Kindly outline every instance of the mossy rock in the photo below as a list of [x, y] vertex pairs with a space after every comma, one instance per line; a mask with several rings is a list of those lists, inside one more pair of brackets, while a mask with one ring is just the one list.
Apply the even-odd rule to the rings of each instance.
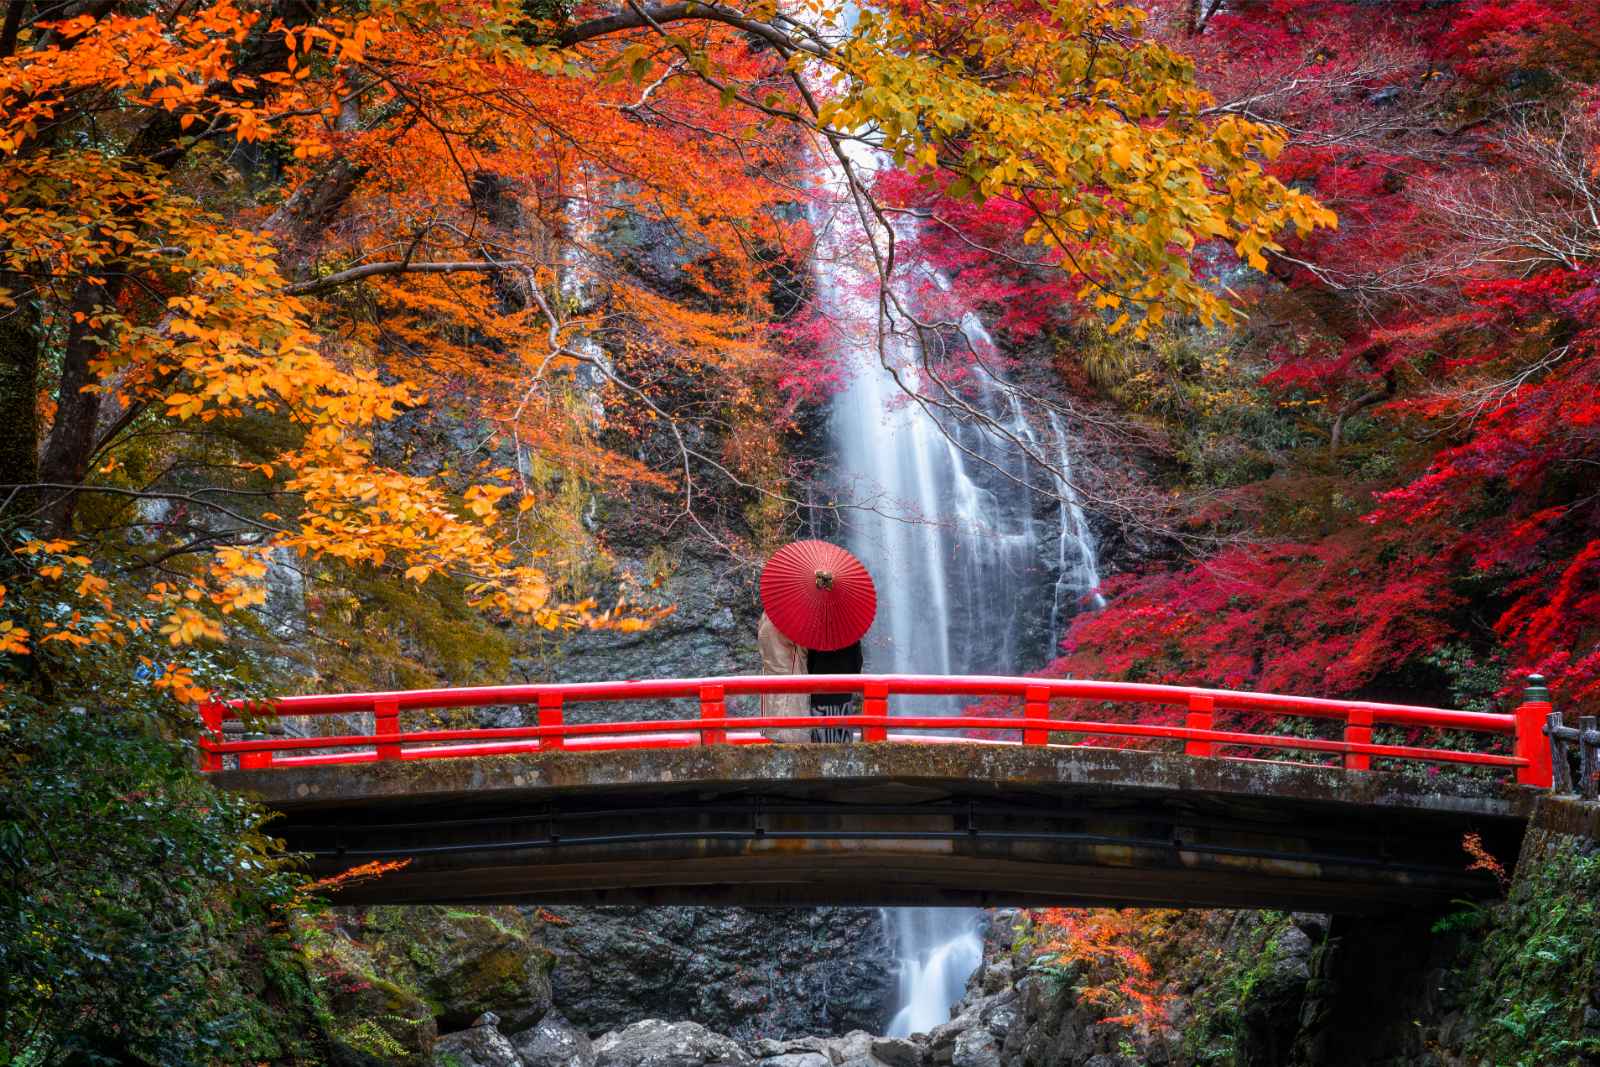
[[303, 925], [299, 936], [308, 971], [312, 975], [328, 1038], [330, 1062], [338, 1067], [374, 1067], [381, 1064], [402, 1067], [429, 1067], [438, 1030], [432, 1006], [414, 990], [388, 976], [388, 967], [363, 945], [335, 927], [314, 921]]
[[1509, 897], [1493, 911], [1489, 933], [1475, 942], [1476, 957], [1468, 985], [1474, 992], [1468, 1011], [1467, 1055], [1509, 1067], [1585, 1067], [1600, 1061], [1600, 843], [1583, 834], [1566, 834], [1537, 825], [1529, 831]]
[[441, 1030], [463, 1029], [484, 1012], [495, 1012], [512, 1031], [535, 1023], [550, 1009], [553, 955], [536, 942], [534, 929], [516, 909], [508, 907], [459, 908], [416, 906], [371, 908], [360, 914], [354, 936], [368, 945], [384, 974], [413, 990], [429, 1004]]

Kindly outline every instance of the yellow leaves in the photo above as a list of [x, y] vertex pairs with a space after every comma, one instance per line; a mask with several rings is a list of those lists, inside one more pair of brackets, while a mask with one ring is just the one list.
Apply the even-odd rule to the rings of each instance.
[[175, 699], [184, 704], [198, 704], [210, 698], [210, 693], [196, 682], [190, 668], [177, 663], [157, 664], [147, 658], [142, 658], [143, 663], [153, 676], [152, 684], [155, 688], [169, 692]]
[[825, 124], [842, 131], [875, 128], [894, 157], [930, 167], [955, 129], [964, 153], [947, 194], [978, 200], [1002, 196], [1026, 205], [1038, 218], [1025, 232], [1025, 241], [1059, 250], [1064, 268], [1133, 306], [1111, 324], [1141, 334], [1168, 312], [1182, 310], [1211, 325], [1235, 314], [1220, 289], [1189, 271], [1189, 255], [1200, 242], [1225, 239], [1239, 246], [1242, 261], [1263, 270], [1273, 237], [1291, 224], [1303, 232], [1335, 223], [1331, 211], [1266, 174], [1260, 165], [1283, 148], [1284, 132], [1232, 115], [1213, 117], [1210, 96], [1193, 84], [1193, 63], [1141, 35], [1144, 17], [1135, 7], [1098, 0], [1055, 0], [1046, 19], [989, 18], [965, 5], [931, 1], [896, 7], [847, 31], [836, 49], [822, 60], [839, 91], [822, 111]]
[[547, 628], [581, 624], [569, 609], [554, 604], [551, 580], [541, 568], [515, 563], [510, 549], [489, 534], [498, 517], [497, 504], [514, 491], [511, 487], [488, 484], [472, 485], [461, 495], [466, 510], [480, 521], [466, 521], [450, 507], [447, 496], [435, 481], [386, 469], [373, 464], [365, 448], [348, 448], [349, 443], [332, 440], [328, 452], [314, 446], [287, 458], [296, 475], [288, 487], [300, 493], [307, 505], [297, 528], [275, 539], [273, 543], [313, 557], [337, 559], [352, 565], [383, 566], [392, 559], [406, 580], [423, 583], [440, 571], [475, 576], [466, 588], [475, 607]]
[[470, 584], [467, 591], [475, 606], [533, 623], [547, 629], [567, 628], [578, 623], [557, 610], [550, 610], [549, 605], [551, 590], [548, 577], [536, 568], [524, 566], [507, 569], [501, 577]]
[[205, 414], [206, 408], [204, 400], [197, 396], [180, 392], [172, 392], [166, 398], [168, 416], [184, 420]]
[[30, 636], [29, 631], [10, 620], [0, 620], [0, 653], [20, 655], [27, 655], [30, 651], [29, 640]]
[[[225, 615], [262, 605], [267, 602], [267, 588], [265, 582], [268, 571], [265, 555], [267, 549], [262, 546], [228, 546], [218, 549], [214, 554], [210, 569], [211, 585], [208, 590], [210, 601]], [[184, 596], [193, 603], [208, 595], [196, 587], [185, 591]]]
[[[625, 74], [655, 77], [671, 50], [646, 34], [578, 54], [516, 43], [523, 5], [507, 0], [452, 6], [409, 0], [311, 12], [303, 23], [276, 26], [288, 51], [277, 69], [240, 71], [238, 41], [263, 31], [259, 5], [207, 0], [197, 4], [74, 20], [57, 39], [0, 62], [0, 144], [27, 148], [0, 168], [0, 267], [41, 264], [67, 293], [78, 277], [130, 277], [138, 296], [82, 312], [99, 348], [95, 386], [151, 420], [189, 424], [166, 441], [152, 434], [96, 472], [106, 486], [145, 487], [158, 450], [188, 448], [199, 425], [248, 419], [251, 440], [284, 442], [281, 454], [232, 453], [206, 470], [243, 492], [283, 491], [285, 520], [247, 496], [196, 497], [240, 512], [265, 542], [163, 561], [184, 580], [156, 585], [145, 600], [109, 560], [98, 574], [79, 573], [55, 545], [28, 581], [59, 603], [83, 604], [84, 617], [52, 639], [61, 651], [99, 637], [89, 604], [116, 597], [115, 626], [123, 636], [158, 631], [175, 646], [217, 639], [267, 599], [265, 551], [285, 550], [319, 562], [307, 572], [338, 577], [340, 567], [381, 569], [410, 582], [471, 582], [484, 609], [545, 627], [627, 624], [570, 603], [589, 541], [577, 517], [594, 481], [607, 477], [665, 486], [671, 479], [600, 447], [592, 399], [554, 389], [526, 412], [510, 412], [536, 370], [561, 378], [535, 314], [504, 315], [479, 279], [396, 279], [367, 285], [375, 303], [345, 317], [347, 290], [319, 299], [293, 297], [260, 221], [273, 206], [224, 194], [226, 221], [189, 198], [216, 161], [207, 144], [272, 140], [307, 160], [336, 149], [363, 170], [347, 226], [309, 236], [306, 247], [344, 264], [366, 262], [396, 239], [395, 224], [423, 201], [446, 223], [462, 198], [452, 151], [467, 148], [475, 166], [519, 177], [546, 163], [564, 184], [623, 171], [638, 179], [588, 199], [598, 204], [646, 203], [707, 256], [684, 272], [718, 301], [715, 313], [641, 292], [617, 296], [634, 334], [702, 358], [708, 379], [764, 360], [767, 266], [743, 261], [749, 247], [797, 247], [804, 225], [770, 209], [793, 196], [786, 182], [756, 179], [782, 160], [777, 136], [753, 144], [740, 118], [705, 114], [704, 144], [619, 109], [640, 99], [637, 86], [573, 86], [605, 57], [622, 55]], [[374, 458], [374, 427], [423, 399], [407, 378], [446, 392], [450, 405], [499, 424], [543, 471], [522, 487], [516, 471], [476, 475], [490, 485], [390, 468]], [[693, 42], [692, 71], [725, 73], [744, 90], [782, 67], [730, 33]], [[141, 163], [126, 140], [152, 114], [193, 155], [181, 178]], [[218, 516], [199, 507], [149, 542], [107, 544], [154, 559]], [[684, 75], [652, 88], [654, 104], [706, 103], [704, 86]], [[883, 92], [901, 125], [915, 121], [902, 78], [883, 77]], [[32, 141], [41, 128], [76, 129], [74, 114], [102, 124], [95, 137]], [[417, 253], [432, 258], [451, 227], [434, 227]], [[567, 131], [577, 130], [593, 161], [575, 162]], [[590, 326], [570, 323], [556, 343], [570, 343]], [[544, 269], [551, 276], [568, 270], [556, 249]], [[607, 416], [623, 423], [630, 413], [608, 400]], [[919, 159], [938, 165], [931, 142]], [[317, 168], [292, 169], [294, 183]], [[361, 122], [341, 124], [348, 107]]]
[[513, 490], [509, 486], [473, 485], [464, 493], [464, 500], [468, 510], [482, 519], [486, 526], [493, 525], [496, 519], [495, 508], [497, 501], [510, 494]]
[[266, 578], [268, 568], [260, 548], [224, 547], [216, 552], [213, 565], [213, 574], [225, 580]]
[[1269, 241], [1266, 236], [1256, 230], [1250, 230], [1241, 235], [1234, 247], [1236, 252], [1242, 260], [1255, 269], [1263, 271], [1267, 269], [1267, 261], [1261, 253], [1265, 250], [1277, 250], [1279, 246]]
[[166, 637], [171, 645], [176, 646], [191, 644], [201, 640], [221, 641], [224, 636], [221, 626], [200, 611], [185, 605], [179, 605], [160, 628], [160, 633]]
[[104, 594], [109, 587], [109, 583], [104, 579], [94, 574], [85, 574], [74, 591], [79, 598], [98, 597]]
[[18, 551], [25, 555], [34, 555], [42, 553], [60, 553], [68, 551], [76, 542], [60, 539], [48, 540], [31, 540], [19, 547]]
[[[242, 582], [232, 582], [211, 595], [212, 602], [217, 605], [224, 615], [267, 604], [267, 588], [263, 585], [253, 585]], [[221, 631], [219, 627], [216, 634], [217, 641], [222, 639]]]

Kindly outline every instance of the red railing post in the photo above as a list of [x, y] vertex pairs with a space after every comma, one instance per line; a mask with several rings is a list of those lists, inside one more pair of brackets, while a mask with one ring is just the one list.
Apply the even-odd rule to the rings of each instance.
[[[1049, 705], [1049, 690], [1042, 686], [1028, 686], [1024, 692], [1024, 720], [1038, 722], [1048, 720], [1050, 712]], [[1031, 746], [1043, 746], [1048, 744], [1048, 730], [1040, 727], [1031, 727], [1023, 729], [1023, 744]]]
[[[887, 716], [888, 685], [884, 683], [865, 683], [863, 691], [863, 714], [869, 716]], [[882, 742], [887, 740], [887, 725], [868, 726], [863, 727], [863, 742]]]
[[401, 758], [401, 746], [398, 740], [400, 732], [398, 702], [391, 698], [374, 701], [374, 734], [385, 737], [392, 736], [397, 740], [378, 742], [376, 746], [378, 760], [397, 760]]
[[[1372, 740], [1373, 713], [1370, 709], [1350, 708], [1347, 713], [1344, 740], [1349, 743], [1370, 744]], [[1369, 753], [1345, 753], [1344, 758], [1344, 769], [1352, 771], [1370, 771], [1371, 758]]]
[[200, 771], [205, 772], [221, 771], [222, 767], [222, 755], [216, 751], [216, 746], [222, 739], [223, 706], [218, 700], [208, 699], [200, 705], [200, 715], [203, 727], [198, 742], [200, 753]]
[[[1202, 694], [1190, 694], [1185, 724], [1187, 728], [1199, 730], [1212, 730], [1214, 726], [1214, 714], [1215, 704], [1213, 696]], [[1197, 757], [1209, 757], [1214, 755], [1214, 745], [1212, 741], [1198, 740], [1188, 740], [1185, 744], [1185, 755]]]
[[1529, 762], [1517, 768], [1517, 780], [1519, 784], [1549, 789], [1553, 781], [1553, 767], [1549, 742], [1544, 732], [1544, 727], [1553, 708], [1545, 678], [1537, 674], [1528, 675], [1523, 701], [1515, 710], [1515, 755]]
[[[244, 770], [264, 769], [271, 767], [273, 760], [273, 753], [269, 750], [262, 751], [240, 752], [238, 759], [239, 769]], [[250, 731], [245, 734], [243, 739], [247, 741], [267, 739], [269, 735], [261, 731]]]
[[726, 743], [726, 706], [724, 702], [724, 687], [720, 685], [700, 687], [700, 703], [702, 726], [700, 733], [702, 746]]
[[[538, 697], [537, 724], [541, 727], [564, 727], [563, 695], [558, 693], [541, 692]], [[557, 750], [566, 748], [564, 732], [541, 737], [538, 743], [539, 750]]]

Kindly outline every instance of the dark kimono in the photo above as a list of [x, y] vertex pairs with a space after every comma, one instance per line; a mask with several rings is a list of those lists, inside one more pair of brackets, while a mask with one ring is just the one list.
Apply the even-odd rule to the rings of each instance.
[[[807, 674], [858, 674], [862, 672], [864, 660], [860, 641], [843, 648], [829, 651], [807, 650]], [[841, 693], [817, 693], [810, 696], [811, 713], [815, 716], [834, 716], [850, 714], [850, 707], [855, 694]], [[812, 729], [812, 742], [829, 743], [853, 741], [854, 730], [850, 728]]]

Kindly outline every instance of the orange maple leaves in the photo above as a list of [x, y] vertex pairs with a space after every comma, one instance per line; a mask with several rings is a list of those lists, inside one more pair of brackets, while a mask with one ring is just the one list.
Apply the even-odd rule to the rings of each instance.
[[1040, 934], [1039, 956], [1054, 967], [1076, 967], [1075, 996], [1108, 1012], [1102, 1021], [1136, 1027], [1150, 1034], [1167, 1028], [1166, 1014], [1170, 999], [1140, 947], [1177, 913], [1153, 909], [1117, 909], [1043, 908], [1032, 912]]

